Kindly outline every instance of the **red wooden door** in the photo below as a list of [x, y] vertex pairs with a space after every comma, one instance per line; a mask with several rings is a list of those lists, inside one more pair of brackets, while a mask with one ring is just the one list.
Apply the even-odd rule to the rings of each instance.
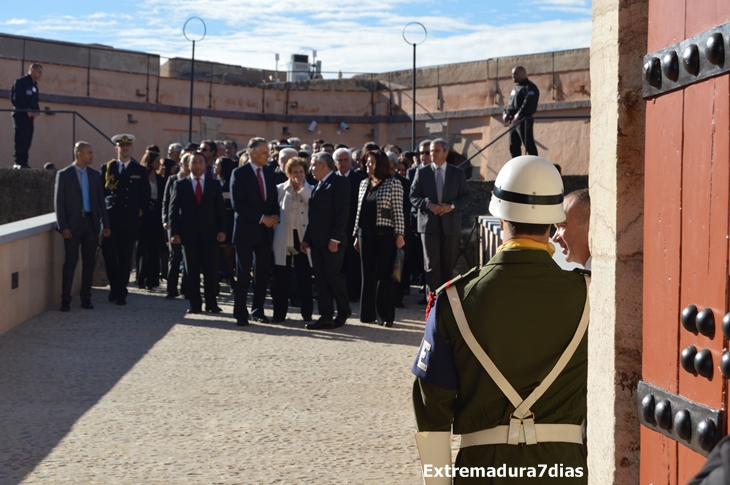
[[[727, 377], [722, 374], [721, 361], [727, 348], [722, 322], [728, 311], [728, 281], [730, 254], [730, 73], [730, 28], [724, 24], [730, 20], [730, 2], [726, 0], [649, 0], [648, 54], [645, 60], [644, 95], [646, 99], [644, 278], [643, 315], [643, 382], [638, 391], [641, 432], [640, 484], [683, 485], [700, 469], [710, 446], [708, 442], [728, 433], [727, 419], [723, 410], [727, 410]], [[719, 60], [718, 33], [721, 37], [723, 59]], [[711, 434], [711, 420], [718, 428]], [[642, 389], [644, 383], [654, 391]]]

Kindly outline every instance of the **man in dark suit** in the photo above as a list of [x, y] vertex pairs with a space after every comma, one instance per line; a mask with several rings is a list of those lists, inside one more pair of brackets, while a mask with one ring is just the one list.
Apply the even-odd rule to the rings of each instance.
[[101, 167], [101, 178], [104, 185], [105, 203], [109, 216], [111, 227], [111, 236], [102, 240], [102, 252], [105, 262], [107, 276], [111, 290], [108, 298], [110, 302], [116, 301], [116, 305], [126, 305], [127, 287], [130, 275], [132, 254], [144, 211], [149, 207], [150, 190], [149, 179], [145, 168], [139, 165], [131, 156], [133, 146], [134, 136], [126, 134], [112, 136], [112, 140], [116, 145], [117, 158], [110, 161]]
[[[315, 323], [305, 325], [307, 329], [335, 328], [342, 326], [351, 315], [345, 279], [341, 272], [347, 238], [347, 221], [349, 216], [350, 194], [350, 185], [347, 180], [334, 174], [336, 167], [332, 156], [326, 152], [314, 153], [311, 160], [312, 172], [319, 183], [313, 191], [309, 201], [309, 223], [301, 245], [302, 252], [310, 251], [318, 294], [318, 306], [320, 317]], [[336, 303], [338, 314], [334, 319], [333, 297]]]
[[269, 158], [269, 146], [264, 138], [252, 138], [248, 145], [250, 158], [247, 163], [233, 171], [230, 183], [231, 203], [235, 212], [233, 242], [236, 246], [237, 280], [234, 305], [234, 316], [239, 326], [248, 325], [247, 295], [250, 282], [250, 270], [254, 265], [254, 289], [251, 316], [255, 321], [262, 323], [270, 323], [264, 312], [264, 306], [267, 284], [271, 267], [274, 230], [279, 221], [278, 195], [273, 172], [267, 166]]
[[[173, 188], [177, 181], [188, 177], [190, 173], [189, 170], [189, 163], [192, 153], [186, 153], [182, 155], [179, 165], [179, 171], [175, 174], [169, 177], [166, 184], [163, 198], [162, 215], [162, 219], [163, 229], [168, 232], [168, 242], [171, 238], [169, 219], [169, 209], [171, 198]], [[167, 287], [167, 292], [166, 299], [174, 299], [179, 296], [178, 287], [178, 282], [180, 270], [180, 264], [183, 260], [182, 245], [169, 243], [169, 252], [168, 267], [166, 275]], [[182, 292], [184, 295], [187, 278], [183, 273], [182, 284]]]
[[61, 311], [70, 311], [71, 289], [75, 270], [79, 257], [79, 249], [81, 249], [82, 260], [81, 307], [87, 309], [94, 309], [91, 300], [91, 288], [95, 263], [96, 252], [99, 242], [100, 225], [103, 225], [103, 238], [110, 237], [110, 222], [104, 202], [103, 186], [99, 172], [90, 167], [93, 160], [93, 150], [87, 142], [79, 141], [74, 146], [75, 160], [73, 164], [57, 172], [54, 198], [57, 223], [57, 227], [64, 239], [65, 258], [62, 275], [62, 296]]
[[42, 78], [43, 66], [34, 62], [30, 67], [27, 75], [16, 80], [11, 88], [11, 102], [14, 108], [27, 111], [21, 111], [13, 112], [12, 116], [15, 132], [15, 150], [14, 157], [15, 163], [14, 168], [30, 168], [28, 164], [28, 154], [32, 140], [34, 128], [34, 120], [40, 113], [38, 104], [39, 96], [37, 82]]
[[471, 201], [464, 171], [446, 162], [449, 147], [447, 142], [441, 138], [431, 141], [430, 148], [431, 164], [420, 167], [417, 171], [411, 186], [410, 199], [417, 212], [417, 229], [423, 244], [426, 279], [430, 291], [434, 292], [441, 286], [452, 278], [457, 255], [461, 228], [462, 211]]
[[352, 159], [350, 151], [346, 148], [339, 148], [334, 152], [333, 156], [337, 170], [337, 175], [347, 178], [350, 184], [350, 203], [346, 234], [347, 238], [345, 250], [345, 254], [342, 266], [342, 272], [346, 280], [349, 300], [351, 302], [358, 302], [360, 298], [361, 284], [361, 269], [360, 256], [353, 246], [354, 240], [353, 236], [357, 211], [359, 188], [361, 182], [366, 177], [352, 169]]
[[190, 176], [177, 181], [172, 188], [169, 212], [169, 221], [172, 244], [182, 244], [185, 267], [188, 278], [186, 294], [191, 306], [186, 313], [200, 313], [202, 309], [202, 299], [200, 293], [200, 274], [202, 269], [204, 277], [204, 290], [206, 311], [213, 313], [221, 313], [216, 300], [219, 253], [219, 244], [225, 240], [226, 220], [224, 202], [220, 182], [205, 176], [206, 166], [205, 158], [200, 152], [189, 157]]

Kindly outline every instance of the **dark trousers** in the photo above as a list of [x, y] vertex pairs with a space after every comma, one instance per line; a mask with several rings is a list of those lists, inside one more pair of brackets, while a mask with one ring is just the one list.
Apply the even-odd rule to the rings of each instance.
[[345, 252], [344, 244], [339, 244], [337, 251], [333, 253], [329, 250], [328, 245], [320, 246], [314, 245], [310, 246], [316, 287], [318, 294], [318, 309], [320, 316], [324, 319], [332, 319], [334, 315], [333, 297], [336, 303], [338, 312], [344, 315], [350, 312], [350, 308], [345, 279], [341, 272], [341, 268]]
[[[180, 270], [180, 263], [183, 261], [182, 244], [175, 244], [169, 243], [169, 256], [167, 274], [167, 293], [173, 295], [178, 293], [178, 282]], [[183, 274], [181, 288], [183, 293], [185, 293], [187, 278], [185, 271]]]
[[385, 322], [393, 322], [395, 317], [395, 305], [394, 282], [392, 275], [396, 251], [394, 234], [391, 229], [390, 234], [360, 235], [359, 242], [362, 265], [362, 288], [360, 304], [360, 322], [373, 322], [379, 319]]
[[34, 120], [28, 117], [27, 113], [23, 112], [13, 116], [15, 151], [14, 156], [14, 160], [17, 165], [28, 166], [28, 153], [31, 145], [34, 129]]
[[424, 252], [424, 266], [426, 278], [426, 282], [430, 291], [435, 291], [445, 283], [453, 278], [453, 272], [458, 254], [459, 235], [448, 235], [444, 234], [439, 220], [439, 231], [434, 233], [429, 233], [421, 234]]
[[[306, 254], [300, 253], [294, 256], [290, 255], [286, 256], [285, 265], [274, 265], [274, 283], [271, 291], [274, 309], [274, 319], [285, 319], [288, 311], [289, 291], [288, 292], [291, 273], [291, 268], [294, 266], [300, 298], [300, 309], [302, 317], [306, 320], [311, 319], [313, 311], [313, 295], [311, 281], [312, 271]], [[297, 231], [294, 231], [294, 246], [298, 251], [300, 246]]]
[[133, 223], [127, 224], [112, 224], [110, 237], [102, 239], [102, 253], [104, 257], [107, 277], [110, 284], [112, 299], [126, 298], [128, 293], [127, 286], [129, 282], [131, 267], [132, 255], [137, 237], [137, 221]]
[[90, 215], [82, 218], [81, 234], [73, 234], [72, 239], [64, 239], [65, 258], [62, 273], [62, 301], [69, 302], [72, 300], [71, 291], [75, 271], [79, 257], [79, 250], [81, 250], [82, 266], [82, 277], [80, 293], [80, 297], [82, 301], [88, 301], [91, 297], [91, 289], [95, 264], [96, 252], [98, 245], [98, 235], [94, 231]]
[[354, 241], [349, 238], [345, 249], [345, 253], [342, 266], [342, 272], [346, 282], [348, 296], [350, 300], [352, 300], [360, 297], [362, 276], [361, 275], [361, 267], [360, 256], [353, 246]]
[[534, 140], [533, 129], [534, 119], [530, 116], [519, 123], [519, 126], [510, 132], [510, 153], [513, 158], [522, 155], [521, 145], [524, 144], [527, 155], [538, 155], [537, 149]]
[[251, 314], [258, 316], [264, 316], [264, 307], [267, 285], [271, 266], [272, 252], [272, 247], [270, 242], [265, 238], [256, 246], [236, 244], [236, 288], [234, 302], [234, 317], [238, 320], [247, 320], [249, 313], [247, 309], [247, 296], [251, 280], [250, 271], [254, 267], [254, 276], [253, 280], [254, 288]]
[[[410, 267], [410, 274], [416, 276], [419, 284], [423, 284], [424, 274], [424, 268], [423, 247], [420, 234], [413, 229], [410, 235], [410, 240], [406, 244], [408, 248], [408, 260]], [[412, 218], [411, 228], [416, 228], [417, 224], [415, 218]]]
[[217, 306], [216, 297], [217, 293], [219, 250], [219, 242], [205, 240], [199, 235], [195, 238], [187, 238], [182, 245], [183, 258], [188, 281], [186, 288], [186, 297], [189, 301], [191, 310], [200, 310], [202, 306], [202, 300], [200, 290], [200, 275], [202, 270], [204, 281], [204, 293], [206, 308], [213, 308]]
[[163, 235], [163, 230], [157, 213], [152, 210], [150, 215], [153, 216], [148, 218], [139, 234], [137, 250], [137, 283], [140, 288], [144, 287], [151, 288], [159, 286], [160, 264], [160, 246]]

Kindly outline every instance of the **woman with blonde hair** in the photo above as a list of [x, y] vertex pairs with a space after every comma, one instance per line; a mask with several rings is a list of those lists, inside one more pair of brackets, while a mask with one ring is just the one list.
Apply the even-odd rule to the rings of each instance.
[[288, 309], [290, 268], [294, 267], [296, 274], [301, 303], [300, 308], [304, 322], [312, 321], [313, 299], [311, 280], [312, 271], [308, 256], [300, 252], [300, 245], [308, 224], [308, 203], [313, 187], [305, 180], [308, 165], [305, 159], [296, 156], [287, 162], [284, 169], [289, 181], [281, 183], [277, 187], [280, 210], [280, 222], [275, 228], [273, 245], [274, 259], [274, 283], [272, 289], [272, 295], [274, 310], [272, 322], [279, 323], [285, 321]]

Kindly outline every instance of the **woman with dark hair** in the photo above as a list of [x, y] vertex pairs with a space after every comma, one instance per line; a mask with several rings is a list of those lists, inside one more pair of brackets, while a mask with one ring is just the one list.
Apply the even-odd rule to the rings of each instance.
[[221, 258], [225, 266], [229, 286], [232, 293], [235, 287], [235, 247], [232, 243], [232, 239], [234, 224], [234, 215], [235, 213], [230, 200], [230, 181], [232, 172], [236, 166], [235, 162], [227, 157], [221, 157], [215, 163], [214, 172], [221, 185], [225, 204], [227, 221], [226, 238], [224, 242], [220, 244], [221, 252]]
[[355, 249], [360, 252], [362, 269], [362, 285], [360, 305], [360, 320], [365, 323], [382, 322], [383, 326], [392, 327], [395, 317], [395, 305], [394, 282], [392, 278], [393, 267], [397, 250], [404, 246], [403, 188], [399, 181], [392, 177], [390, 161], [385, 153], [379, 150], [368, 150], [363, 155], [368, 176], [360, 185], [355, 226]]
[[285, 320], [288, 311], [290, 268], [294, 267], [298, 284], [300, 299], [300, 309], [303, 320], [307, 322], [312, 321], [313, 305], [313, 295], [311, 283], [312, 272], [308, 256], [300, 251], [300, 244], [308, 225], [308, 203], [313, 188], [306, 180], [306, 173], [309, 165], [305, 158], [295, 157], [288, 160], [284, 168], [288, 181], [277, 185], [278, 198], [280, 210], [280, 222], [275, 228], [273, 244], [274, 260], [274, 284], [272, 288], [274, 311], [272, 322], [277, 323]]
[[164, 233], [161, 221], [162, 199], [164, 194], [165, 180], [157, 173], [160, 168], [160, 153], [153, 151], [146, 151], [139, 164], [146, 168], [150, 190], [150, 199], [149, 206], [143, 211], [142, 222], [142, 227], [138, 234], [137, 261], [137, 271], [136, 282], [139, 287], [151, 290], [159, 286], [160, 274], [160, 247], [164, 240]]

